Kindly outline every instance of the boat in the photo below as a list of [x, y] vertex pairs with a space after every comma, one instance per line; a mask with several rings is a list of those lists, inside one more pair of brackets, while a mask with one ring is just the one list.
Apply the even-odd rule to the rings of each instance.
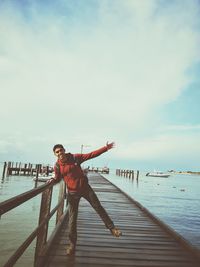
[[39, 182], [46, 182], [53, 176], [41, 175], [40, 173], [38, 177], [37, 180], [35, 176], [33, 179], [33, 181], [37, 181], [36, 180]]
[[150, 172], [146, 174], [146, 176], [155, 177], [160, 177], [167, 178], [171, 175], [166, 173], [160, 172]]

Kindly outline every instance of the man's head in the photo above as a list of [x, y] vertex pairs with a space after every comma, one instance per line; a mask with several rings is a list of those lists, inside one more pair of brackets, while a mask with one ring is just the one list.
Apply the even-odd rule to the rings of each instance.
[[53, 151], [54, 153], [58, 158], [62, 160], [65, 156], [65, 150], [62, 144], [56, 144], [55, 146], [54, 144]]
[[54, 144], [53, 151], [55, 153], [57, 149], [64, 149], [63, 145], [61, 144], [56, 144], [55, 146]]

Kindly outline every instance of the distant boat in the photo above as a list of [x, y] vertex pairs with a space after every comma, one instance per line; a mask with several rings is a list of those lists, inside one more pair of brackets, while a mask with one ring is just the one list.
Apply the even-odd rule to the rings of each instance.
[[37, 180], [35, 176], [33, 179], [33, 181], [37, 181], [36, 180], [39, 182], [46, 182], [53, 176], [49, 176], [40, 174], [39, 175]]
[[171, 175], [166, 173], [160, 172], [149, 172], [151, 173], [147, 173], [146, 176], [155, 177], [160, 177], [167, 178]]
[[[46, 177], [44, 178], [39, 177], [37, 180], [39, 182], [46, 182], [50, 179]], [[36, 178], [32, 179], [35, 181], [36, 181]]]

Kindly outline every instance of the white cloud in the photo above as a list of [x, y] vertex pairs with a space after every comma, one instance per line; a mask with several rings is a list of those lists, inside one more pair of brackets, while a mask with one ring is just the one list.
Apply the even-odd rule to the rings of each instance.
[[[11, 7], [0, 14], [0, 68], [1, 74], [0, 83], [2, 103], [0, 107], [3, 133], [13, 132], [13, 129], [20, 129], [25, 145], [32, 145], [33, 152], [37, 139], [29, 143], [29, 137], [38, 136], [45, 139], [45, 143], [51, 144], [57, 140], [78, 145], [82, 143], [90, 143], [99, 145], [107, 139], [114, 139], [126, 147], [132, 139], [135, 132], [139, 133], [145, 131], [158, 120], [157, 113], [160, 107], [175, 99], [189, 83], [191, 78], [187, 74], [188, 70], [200, 57], [198, 49], [199, 34], [194, 27], [197, 21], [196, 12], [196, 1], [183, 1], [184, 5], [180, 6], [179, 1], [175, 2], [170, 9], [159, 7], [157, 1], [113, 1], [112, 6], [106, 1], [99, 1], [99, 8], [94, 25], [82, 22], [72, 23], [64, 17], [56, 17], [49, 13], [43, 14], [33, 6], [30, 20], [24, 20], [23, 16]], [[153, 148], [155, 142], [147, 141], [146, 146]], [[146, 153], [141, 151], [137, 154], [140, 159]], [[155, 143], [159, 152], [161, 140]], [[179, 16], [174, 15], [175, 10], [179, 10]], [[20, 137], [15, 136], [16, 144]], [[141, 140], [136, 147], [141, 147]], [[153, 156], [149, 152], [145, 155]], [[124, 155], [122, 150], [119, 155]]]
[[169, 162], [183, 161], [183, 164], [186, 159], [189, 163], [192, 157], [196, 163], [198, 161], [200, 154], [200, 132], [194, 133], [188, 135], [184, 133], [175, 134], [169, 133], [157, 135], [151, 138], [146, 138], [130, 143], [128, 147], [120, 147], [116, 153], [116, 157], [119, 158], [123, 156], [123, 158], [142, 161], [143, 160], [149, 160], [157, 162], [166, 160], [166, 164]]

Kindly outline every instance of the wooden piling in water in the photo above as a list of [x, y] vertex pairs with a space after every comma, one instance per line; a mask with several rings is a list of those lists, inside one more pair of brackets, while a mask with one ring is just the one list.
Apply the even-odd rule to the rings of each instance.
[[137, 170], [137, 175], [136, 180], [140, 179], [139, 178], [139, 170]]
[[15, 172], [15, 176], [17, 173], [18, 163], [16, 161], [15, 169], [16, 167]]
[[21, 161], [19, 164], [18, 175], [20, 175], [21, 169]]
[[9, 175], [12, 175], [12, 173], [10, 173], [11, 162], [8, 162], [7, 166], [7, 170], [6, 174], [7, 178]]
[[31, 164], [31, 168], [30, 175], [33, 176], [33, 170], [34, 172], [33, 164]]
[[7, 166], [7, 162], [4, 162], [3, 172], [2, 175], [2, 179], [6, 178], [5, 177], [6, 170]]
[[46, 169], [46, 174], [48, 175], [54, 170], [50, 169], [49, 165], [44, 166], [41, 164], [36, 164], [16, 162], [4, 162], [3, 170], [2, 174], [2, 178], [7, 177], [10, 175], [19, 175], [17, 176], [23, 175], [28, 176], [32, 176], [38, 172], [38, 176], [40, 174]]
[[40, 170], [39, 164], [37, 164], [36, 167], [36, 180], [38, 180], [38, 178]]
[[24, 175], [26, 175], [27, 164], [24, 164]]
[[[116, 169], [116, 175], [119, 176], [123, 176], [130, 179], [134, 180], [134, 170], [128, 170]], [[139, 177], [139, 171], [138, 172], [137, 176], [138, 175], [137, 177]]]

